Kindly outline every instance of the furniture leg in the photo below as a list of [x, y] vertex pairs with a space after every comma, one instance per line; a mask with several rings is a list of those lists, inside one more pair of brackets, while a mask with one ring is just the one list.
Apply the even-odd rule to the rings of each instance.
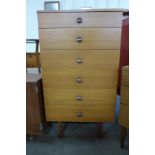
[[58, 124], [58, 137], [61, 138], [64, 136], [64, 131], [62, 126], [62, 122], [58, 122], [57, 126]]
[[102, 138], [102, 123], [97, 123], [97, 136], [98, 138]]
[[120, 147], [123, 148], [124, 146], [126, 134], [126, 128], [122, 126], [121, 127], [120, 140]]

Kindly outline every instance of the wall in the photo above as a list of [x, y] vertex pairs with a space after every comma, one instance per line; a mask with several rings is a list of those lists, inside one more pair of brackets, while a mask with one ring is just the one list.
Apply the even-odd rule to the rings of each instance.
[[[93, 9], [110, 8], [123, 8], [128, 9], [129, 7], [129, 3], [128, 5], [129, 0], [59, 0], [60, 2], [61, 11], [62, 10], [75, 9], [79, 9], [82, 7], [92, 7]], [[26, 0], [26, 36], [28, 39], [38, 38], [38, 28], [37, 15], [36, 11], [39, 10], [43, 10], [44, 8], [44, 1], [53, 1], [51, 0]], [[31, 48], [33, 48], [32, 45]], [[29, 50], [31, 50], [30, 47]]]

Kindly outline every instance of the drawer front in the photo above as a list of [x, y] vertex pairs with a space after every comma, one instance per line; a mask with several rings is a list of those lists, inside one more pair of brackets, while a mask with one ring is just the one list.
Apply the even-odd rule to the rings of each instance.
[[120, 49], [120, 42], [121, 32], [121, 28], [64, 28], [66, 29], [63, 28], [59, 29], [41, 29], [39, 30], [40, 40], [40, 46], [41, 50], [48, 49], [46, 50], [53, 49]]
[[119, 58], [120, 52], [119, 50], [46, 50], [41, 52], [41, 65], [43, 69], [75, 69], [73, 70], [80, 69], [80, 70], [87, 69], [118, 69], [119, 62]]
[[80, 122], [113, 122], [114, 120], [114, 107], [110, 106], [92, 106], [94, 107], [88, 106], [65, 106], [49, 105], [45, 105], [46, 120], [49, 121], [66, 121], [75, 122], [73, 121]]
[[117, 86], [117, 79], [100, 79], [102, 78], [95, 79], [82, 79], [83, 80], [84, 80], [83, 83], [81, 83], [75, 82], [80, 79], [81, 80], [81, 78], [81, 77], [68, 78], [68, 80], [65, 80], [61, 78], [54, 79], [46, 78], [43, 77], [44, 80], [43, 81], [44, 87], [49, 88], [54, 88], [52, 89], [58, 88], [62, 89], [60, 88], [67, 89], [67, 88], [74, 89], [72, 88], [79, 89], [94, 89], [92, 88], [97, 89], [109, 89], [116, 88]]
[[125, 86], [122, 85], [121, 88], [121, 104], [127, 105], [128, 107], [129, 103], [129, 87]]
[[120, 107], [119, 120], [119, 124], [125, 127], [125, 128], [129, 128], [129, 107], [125, 105], [121, 104], [120, 103]]
[[122, 12], [90, 12], [86, 13], [38, 13], [39, 28], [53, 28], [70, 27], [121, 27], [122, 21], [121, 23], [122, 16]]
[[116, 97], [116, 89], [61, 89], [45, 88], [44, 86], [44, 95], [45, 105], [79, 105], [83, 106], [88, 105], [100, 105], [113, 106], [115, 105]]
[[49, 88], [62, 88], [64, 89], [69, 88], [74, 89], [72, 88], [79, 89], [93, 89], [112, 88], [116, 88], [117, 86], [117, 71], [115, 70], [81, 70], [83, 71], [77, 70], [43, 70], [43, 81], [44, 87]]

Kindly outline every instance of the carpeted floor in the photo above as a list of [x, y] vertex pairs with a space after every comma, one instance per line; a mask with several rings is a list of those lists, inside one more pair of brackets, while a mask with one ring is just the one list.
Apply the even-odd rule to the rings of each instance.
[[119, 106], [119, 97], [117, 97], [116, 116], [116, 120], [114, 124], [103, 124], [103, 138], [99, 140], [96, 136], [96, 124], [94, 123], [65, 123], [64, 125], [65, 129], [65, 133], [64, 138], [61, 139], [57, 137], [57, 130], [56, 125], [55, 123], [51, 124], [51, 126], [47, 135], [35, 137], [33, 140], [27, 140], [27, 144], [26, 148], [27, 152], [27, 155], [128, 155], [129, 153], [128, 140], [128, 136], [127, 136], [125, 149], [120, 148], [119, 139], [120, 130], [118, 124], [118, 119], [117, 121], [118, 116]]

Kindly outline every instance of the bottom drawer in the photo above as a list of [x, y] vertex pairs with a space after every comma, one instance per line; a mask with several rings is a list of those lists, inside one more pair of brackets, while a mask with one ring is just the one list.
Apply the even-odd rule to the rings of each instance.
[[129, 107], [126, 105], [120, 104], [120, 108], [119, 117], [119, 124], [126, 128], [129, 128]]
[[114, 120], [114, 106], [73, 106], [55, 105], [45, 105], [46, 120], [49, 121], [58, 121], [75, 122], [113, 122]]

